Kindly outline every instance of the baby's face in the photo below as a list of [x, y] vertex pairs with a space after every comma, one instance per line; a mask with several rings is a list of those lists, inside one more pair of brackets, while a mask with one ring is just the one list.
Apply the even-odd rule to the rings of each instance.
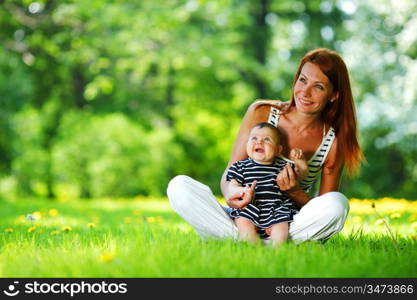
[[262, 128], [256, 127], [251, 130], [247, 144], [247, 155], [258, 163], [263, 164], [271, 164], [274, 160], [275, 157], [279, 154], [281, 147], [279, 143], [279, 139], [277, 135], [271, 128], [265, 127]]

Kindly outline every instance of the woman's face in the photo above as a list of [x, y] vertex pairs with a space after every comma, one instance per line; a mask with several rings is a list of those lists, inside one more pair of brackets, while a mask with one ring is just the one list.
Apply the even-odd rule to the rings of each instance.
[[332, 100], [336, 95], [328, 78], [320, 69], [317, 65], [316, 65], [307, 61], [302, 68], [299, 76], [294, 86], [294, 94], [295, 104], [297, 111], [309, 114], [316, 114], [321, 112], [330, 100]]

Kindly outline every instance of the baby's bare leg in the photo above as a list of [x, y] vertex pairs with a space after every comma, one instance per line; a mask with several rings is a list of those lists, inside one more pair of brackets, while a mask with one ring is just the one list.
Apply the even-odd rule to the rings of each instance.
[[235, 223], [237, 227], [239, 232], [239, 236], [240, 240], [245, 241], [251, 242], [251, 243], [255, 244], [259, 242], [259, 238], [257, 233], [256, 226], [248, 219], [241, 217], [239, 217], [235, 219]]
[[294, 161], [296, 174], [298, 175], [298, 180], [301, 180], [305, 178], [308, 174], [308, 164], [306, 159], [301, 149], [295, 148], [290, 151], [289, 158]]
[[267, 232], [270, 234], [270, 238], [272, 241], [272, 246], [276, 246], [286, 241], [288, 237], [288, 233], [289, 229], [288, 222], [285, 222], [281, 223], [275, 224], [270, 227], [269, 227]]

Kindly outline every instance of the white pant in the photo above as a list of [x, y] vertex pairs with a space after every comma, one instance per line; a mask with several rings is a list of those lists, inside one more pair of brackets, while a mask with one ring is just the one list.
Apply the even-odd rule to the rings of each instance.
[[[170, 182], [167, 189], [167, 194], [173, 209], [193, 227], [199, 233], [202, 238], [232, 238], [237, 240], [238, 236], [238, 230], [233, 221], [228, 215], [212, 193], [209, 187], [185, 175], [180, 175], [173, 178]], [[294, 216], [293, 222], [289, 223], [289, 238], [295, 242], [300, 243], [309, 240], [325, 240], [336, 233], [342, 230], [345, 221], [349, 211], [349, 206], [347, 198], [342, 194], [338, 192], [330, 192], [312, 199], [300, 209], [299, 213]]]

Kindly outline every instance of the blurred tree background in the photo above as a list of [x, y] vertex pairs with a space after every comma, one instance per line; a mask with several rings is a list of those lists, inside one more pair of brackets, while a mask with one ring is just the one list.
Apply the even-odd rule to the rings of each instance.
[[241, 119], [249, 104], [257, 98], [289, 100], [293, 75], [299, 60], [309, 49], [327, 47], [336, 50], [344, 57], [350, 72], [359, 121], [361, 142], [368, 161], [356, 179], [343, 178], [342, 191], [349, 196], [362, 197], [390, 196], [417, 199], [417, 6], [415, 0], [380, 1], [340, 0], [312, 1], [274, 0], [168, 0], [162, 1], [140, 0], [93, 0], [87, 1], [65, 0], [0, 0], [0, 197], [40, 196], [53, 198], [129, 197], [137, 195], [164, 195], [168, 181], [177, 174], [187, 174], [211, 186], [219, 194], [219, 179], [226, 165]]

